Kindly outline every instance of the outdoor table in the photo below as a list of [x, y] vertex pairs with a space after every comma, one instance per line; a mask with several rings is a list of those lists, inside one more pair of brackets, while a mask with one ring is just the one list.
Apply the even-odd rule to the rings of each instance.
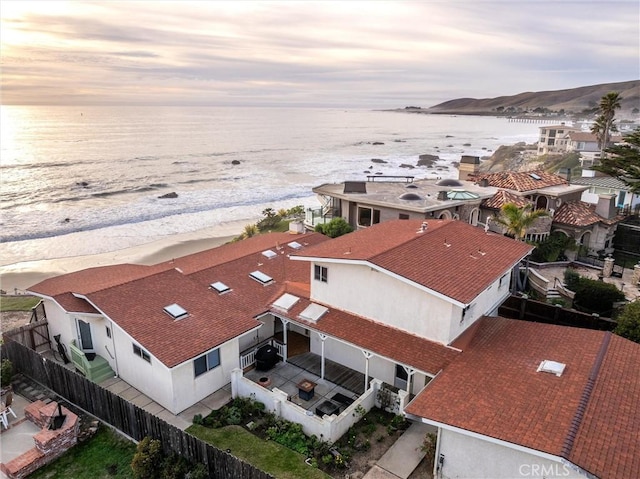
[[304, 400], [310, 400], [314, 397], [315, 391], [314, 389], [317, 384], [307, 379], [303, 379], [297, 386], [299, 390], [299, 397]]

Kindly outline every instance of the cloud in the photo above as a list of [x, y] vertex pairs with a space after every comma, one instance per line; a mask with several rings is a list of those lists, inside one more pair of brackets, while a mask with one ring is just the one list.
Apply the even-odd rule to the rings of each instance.
[[2, 11], [2, 103], [103, 103], [274, 104], [374, 107], [410, 104], [429, 105], [461, 96], [489, 97], [526, 91], [549, 90], [639, 78], [638, 65], [639, 8], [637, 1], [505, 1], [455, 0], [410, 2], [361, 1], [321, 2], [46, 2], [39, 9], [31, 2], [4, 1]]

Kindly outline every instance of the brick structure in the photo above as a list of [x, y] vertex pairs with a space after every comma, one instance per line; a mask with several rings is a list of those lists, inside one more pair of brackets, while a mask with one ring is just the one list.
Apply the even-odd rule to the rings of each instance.
[[58, 414], [58, 404], [54, 402], [47, 404], [40, 400], [25, 407], [25, 418], [43, 429], [34, 436], [35, 447], [6, 464], [2, 464], [2, 472], [12, 479], [20, 479], [26, 477], [41, 467], [57, 458], [77, 443], [80, 423], [77, 415], [62, 406], [62, 414], [66, 415], [65, 421], [59, 429], [55, 430], [48, 429], [52, 418]]

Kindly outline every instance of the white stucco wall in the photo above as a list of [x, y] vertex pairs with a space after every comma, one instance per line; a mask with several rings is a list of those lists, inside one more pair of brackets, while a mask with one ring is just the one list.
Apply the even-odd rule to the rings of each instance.
[[311, 298], [322, 303], [333, 305], [338, 308], [379, 321], [404, 330], [445, 344], [449, 342], [450, 322], [454, 313], [453, 304], [365, 265], [361, 265], [317, 262], [328, 269], [328, 282], [324, 283], [311, 279]]
[[466, 478], [508, 479], [521, 478], [534, 478], [542, 479], [561, 478], [565, 479], [584, 478], [579, 472], [562, 463], [481, 439], [472, 437], [441, 428], [439, 440], [439, 454], [444, 454], [444, 460], [441, 472], [441, 479]]
[[510, 271], [506, 272], [506, 277], [500, 286], [500, 277], [476, 298], [462, 319], [463, 308], [455, 304], [377, 270], [365, 265], [330, 263], [317, 263], [328, 268], [328, 281], [325, 283], [312, 279], [311, 296], [314, 300], [373, 319], [447, 345], [457, 337], [478, 318], [493, 311], [497, 303], [508, 295], [510, 282]]
[[115, 345], [115, 355], [117, 359], [117, 374], [125, 381], [167, 409], [173, 412], [173, 395], [171, 387], [171, 371], [152, 355], [150, 363], [133, 353], [133, 343], [145, 349], [140, 343], [136, 342], [118, 326], [114, 324], [112, 332]]
[[172, 385], [174, 393], [170, 407], [164, 406], [176, 414], [181, 412], [207, 396], [218, 390], [231, 381], [231, 371], [239, 367], [239, 348], [238, 341], [233, 341], [223, 344], [220, 348], [220, 365], [200, 375], [195, 378], [193, 361], [191, 360], [173, 368], [171, 372]]
[[48, 326], [52, 347], [55, 347], [54, 336], [60, 334], [62, 343], [68, 345], [72, 339], [76, 339], [76, 330], [72, 319], [65, 310], [54, 301], [49, 299], [45, 299], [44, 304], [46, 317], [48, 321]]

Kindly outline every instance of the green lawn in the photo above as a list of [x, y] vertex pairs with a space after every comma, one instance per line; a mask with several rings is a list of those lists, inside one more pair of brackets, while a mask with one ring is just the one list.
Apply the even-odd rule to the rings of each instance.
[[0, 300], [0, 311], [4, 312], [7, 311], [30, 311], [33, 307], [37, 305], [40, 300], [40, 298], [32, 296], [28, 296], [3, 296]]
[[59, 479], [68, 478], [91, 479], [134, 478], [130, 465], [136, 450], [136, 445], [118, 435], [106, 426], [102, 426], [93, 438], [86, 442], [75, 446], [58, 459], [29, 476], [30, 479]]
[[192, 425], [185, 431], [223, 450], [230, 449], [233, 455], [280, 479], [296, 479], [300, 478], [319, 479], [326, 479], [330, 477], [320, 470], [309, 466], [304, 461], [304, 456], [274, 442], [262, 440], [239, 426], [227, 426], [223, 428], [213, 429], [198, 425]]

